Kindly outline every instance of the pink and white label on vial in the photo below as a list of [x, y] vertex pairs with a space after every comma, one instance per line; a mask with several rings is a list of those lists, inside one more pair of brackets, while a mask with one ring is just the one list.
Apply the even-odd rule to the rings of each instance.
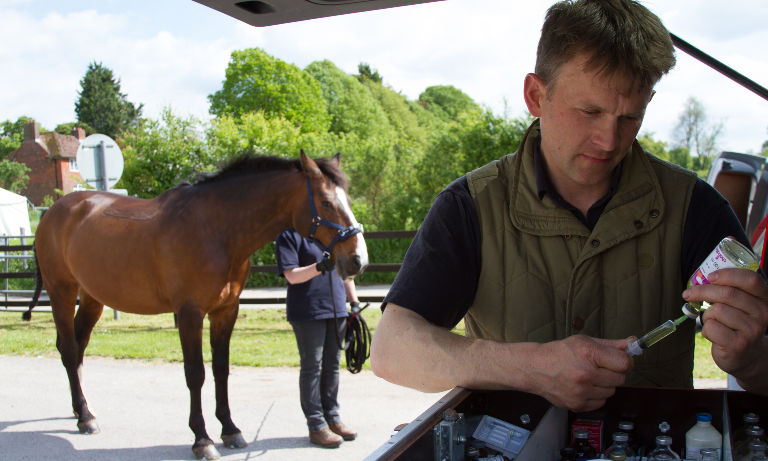
[[723, 254], [720, 248], [718, 246], [705, 260], [702, 264], [696, 271], [690, 279], [691, 284], [694, 285], [710, 284], [707, 278], [707, 276], [716, 270], [730, 268], [736, 268], [739, 267], [729, 261]]

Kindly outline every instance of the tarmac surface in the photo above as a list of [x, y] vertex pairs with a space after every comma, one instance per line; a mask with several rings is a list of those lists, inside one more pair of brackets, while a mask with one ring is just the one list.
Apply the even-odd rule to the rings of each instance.
[[[83, 435], [78, 432], [71, 408], [70, 394], [65, 371], [58, 358], [0, 356], [0, 458], [4, 460], [96, 460], [135, 461], [195, 460], [192, 450], [193, 434], [188, 427], [189, 395], [185, 382], [182, 364], [87, 357], [84, 364], [84, 390], [101, 429], [99, 434]], [[223, 448], [219, 436], [222, 427], [214, 415], [215, 407], [213, 377], [207, 363], [206, 380], [202, 393], [204, 413], [207, 429], [224, 460], [302, 460], [362, 460], [386, 442], [395, 426], [410, 422], [436, 402], [444, 394], [426, 394], [391, 384], [366, 371], [353, 375], [345, 370], [341, 371], [339, 399], [343, 421], [358, 431], [358, 438], [335, 449], [324, 449], [309, 443], [307, 426], [299, 404], [298, 368], [265, 368], [231, 367], [229, 384], [232, 418], [249, 444], [244, 450]]]

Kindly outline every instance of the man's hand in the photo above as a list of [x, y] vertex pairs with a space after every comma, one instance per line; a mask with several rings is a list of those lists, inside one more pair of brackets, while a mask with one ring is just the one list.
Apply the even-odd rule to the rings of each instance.
[[711, 284], [695, 286], [684, 292], [683, 297], [689, 301], [706, 301], [712, 304], [702, 316], [703, 326], [702, 335], [712, 342], [711, 353], [716, 364], [724, 371], [736, 377], [742, 387], [753, 392], [768, 393], [768, 385], [765, 379], [768, 374], [768, 366], [765, 358], [768, 351], [768, 341], [765, 334], [768, 323], [768, 287], [760, 275], [745, 269], [721, 269], [708, 276]]
[[625, 373], [631, 370], [634, 364], [633, 359], [623, 351], [627, 346], [628, 340], [609, 340], [594, 338], [582, 335], [570, 336], [564, 340], [541, 344], [538, 353], [529, 357], [530, 379], [526, 390], [538, 394], [557, 406], [575, 411], [591, 411], [604, 405], [606, 400], [615, 393], [615, 388], [622, 385], [625, 380]]
[[335, 267], [335, 263], [329, 258], [325, 258], [320, 261], [316, 263], [316, 271], [324, 273], [333, 271]]

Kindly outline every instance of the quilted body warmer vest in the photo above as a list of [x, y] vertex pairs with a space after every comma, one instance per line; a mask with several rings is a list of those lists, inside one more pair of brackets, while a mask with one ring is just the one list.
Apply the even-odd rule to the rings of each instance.
[[[695, 174], [645, 153], [636, 140], [624, 159], [618, 188], [591, 233], [568, 209], [557, 208], [548, 197], [538, 199], [534, 169], [533, 147], [540, 127], [537, 120], [528, 130], [518, 151], [466, 174], [480, 224], [482, 265], [477, 293], [465, 319], [467, 336], [506, 342], [547, 342], [578, 334], [610, 339], [639, 337], [667, 320], [679, 317], [686, 274], [681, 274], [681, 251], [685, 219], [696, 180]], [[625, 385], [693, 388], [694, 322], [684, 322], [677, 331], [635, 358], [635, 367], [627, 376]]]

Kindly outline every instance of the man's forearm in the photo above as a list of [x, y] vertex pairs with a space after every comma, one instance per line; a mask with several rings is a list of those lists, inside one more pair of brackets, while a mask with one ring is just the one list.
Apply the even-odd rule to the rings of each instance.
[[524, 373], [510, 373], [500, 378], [498, 362], [503, 361], [507, 370], [514, 368], [515, 357], [507, 351], [512, 346], [534, 348], [539, 345], [529, 343], [514, 345], [467, 338], [430, 324], [419, 315], [401, 307], [390, 303], [377, 327], [371, 346], [371, 367], [376, 375], [396, 384], [427, 392], [438, 392], [457, 387], [507, 389], [512, 388], [525, 389]]

